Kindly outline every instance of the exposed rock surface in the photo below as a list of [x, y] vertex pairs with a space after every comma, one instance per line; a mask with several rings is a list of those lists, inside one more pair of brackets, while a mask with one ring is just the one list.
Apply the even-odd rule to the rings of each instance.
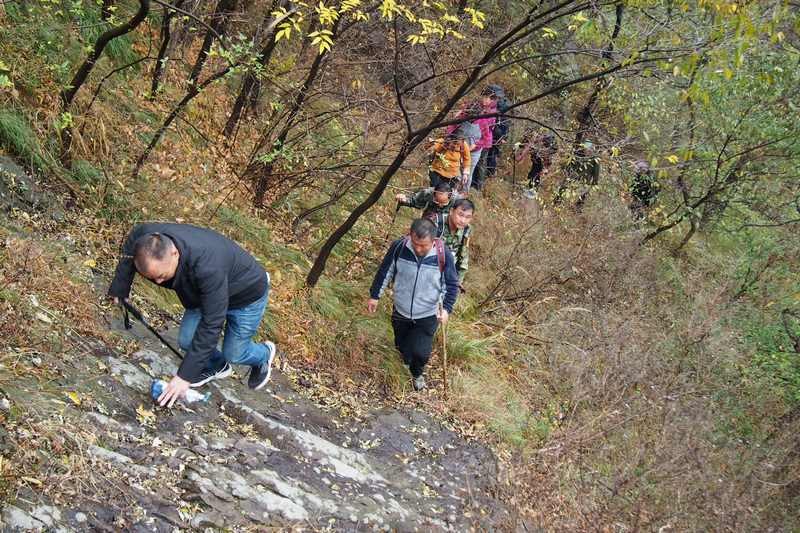
[[[260, 531], [270, 527], [348, 531], [466, 531], [473, 528], [496, 529], [507, 513], [489, 494], [497, 475], [495, 458], [486, 447], [466, 441], [421, 411], [382, 409], [356, 420], [336, 417], [294, 391], [286, 377], [276, 370], [268, 387], [256, 393], [247, 389], [242, 368], [231, 378], [211, 383], [212, 401], [166, 410], [154, 407], [148, 395], [150, 380], [174, 373], [178, 359], [148, 339], [148, 347], [125, 359], [98, 344], [82, 360], [71, 363], [73, 386], [95, 399], [91, 407], [75, 410], [72, 421], [94, 434], [94, 443], [80, 451], [94, 473], [110, 487], [108, 496], [99, 493], [90, 498], [78, 496], [61, 506], [39, 493], [3, 505], [1, 531], [136, 531], [213, 530]], [[138, 324], [133, 332], [146, 340]], [[125, 501], [116, 501], [117, 493], [124, 494]]]

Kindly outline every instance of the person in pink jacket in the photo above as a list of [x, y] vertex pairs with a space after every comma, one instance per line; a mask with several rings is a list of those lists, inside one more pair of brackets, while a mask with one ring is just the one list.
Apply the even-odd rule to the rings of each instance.
[[[480, 131], [480, 137], [466, 140], [470, 145], [470, 170], [464, 191], [467, 195], [475, 177], [476, 168], [479, 164], [479, 160], [483, 160], [483, 168], [485, 174], [485, 155], [493, 143], [493, 128], [497, 117], [484, 117], [468, 122], [477, 126]], [[463, 106], [457, 117], [468, 117], [497, 112], [497, 101], [498, 95], [492, 90], [487, 88], [482, 91], [480, 99], [471, 101]], [[465, 122], [459, 125], [450, 125], [446, 131], [451, 134], [469, 123]], [[474, 186], [478, 191], [482, 187], [484, 179], [475, 180]]]
[[[489, 151], [493, 144], [493, 131], [497, 118], [495, 117], [480, 118], [476, 121], [481, 130], [482, 134], [480, 140], [476, 144], [476, 148], [479, 152], [476, 157], [477, 161], [474, 165], [469, 179], [471, 187], [480, 192], [485, 184], [486, 176], [486, 161]], [[481, 94], [481, 102], [484, 114], [497, 112], [497, 102], [499, 96], [491, 86], [484, 89]]]

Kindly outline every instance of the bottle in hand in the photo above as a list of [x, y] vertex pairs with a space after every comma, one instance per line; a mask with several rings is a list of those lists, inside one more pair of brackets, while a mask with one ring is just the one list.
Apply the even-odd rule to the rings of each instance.
[[[211, 396], [211, 392], [201, 393], [193, 389], [188, 389], [185, 394], [180, 400], [187, 404], [195, 403], [197, 402], [204, 403], [208, 402]], [[151, 385], [151, 396], [156, 402], [168, 384], [163, 380], [154, 380]]]

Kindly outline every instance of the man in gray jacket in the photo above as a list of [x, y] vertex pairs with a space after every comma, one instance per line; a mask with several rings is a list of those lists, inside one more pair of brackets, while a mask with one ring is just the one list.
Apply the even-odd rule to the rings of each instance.
[[[257, 331], [267, 305], [270, 286], [269, 276], [253, 257], [233, 241], [214, 231], [186, 224], [160, 223], [145, 223], [134, 227], [123, 244], [121, 257], [108, 293], [115, 302], [128, 298], [133, 280], [136, 273], [158, 285], [175, 291], [186, 311], [181, 322], [178, 338], [179, 345], [186, 354], [175, 376], [158, 399], [159, 404], [171, 406], [191, 387], [198, 387], [212, 380], [229, 376], [232, 372], [231, 363], [250, 366], [248, 386], [258, 391], [269, 379], [276, 348], [273, 342], [255, 343], [252, 339]], [[225, 332], [221, 351], [216, 348], [224, 326]]]
[[387, 252], [371, 286], [367, 309], [369, 313], [374, 313], [377, 309], [379, 299], [392, 280], [394, 280], [394, 306], [391, 320], [395, 337], [395, 345], [412, 374], [415, 391], [425, 388], [423, 372], [431, 354], [433, 338], [439, 323], [446, 323], [456, 301], [459, 289], [459, 283], [453, 256], [441, 240], [434, 238], [436, 227], [430, 220], [418, 219], [412, 223], [409, 235], [394, 242]]

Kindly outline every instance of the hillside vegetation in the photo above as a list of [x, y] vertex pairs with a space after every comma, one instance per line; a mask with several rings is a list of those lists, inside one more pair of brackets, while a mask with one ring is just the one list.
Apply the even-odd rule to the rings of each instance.
[[[9, 502], [54, 493], [39, 476], [73, 473], [80, 434], [64, 444], [57, 421], [39, 404], [55, 397], [65, 409], [93, 410], [92, 402], [62, 395], [63, 365], [87, 352], [89, 338], [124, 356], [136, 352], [140, 344], [108, 327], [118, 312], [104, 297], [124, 234], [139, 220], [168, 220], [214, 227], [252, 252], [272, 275], [273, 287], [264, 331], [288, 354], [284, 369], [304, 384], [302, 393], [346, 418], [378, 406], [423, 409], [468, 437], [490, 444], [501, 466], [493, 493], [511, 512], [511, 518], [475, 527], [503, 530], [794, 531], [800, 522], [800, 238], [795, 228], [800, 221], [800, 5], [783, 1], [672, 0], [455, 2], [337, 1], [332, 3], [111, 0], [101, 2], [6, 1], [0, 5], [0, 309], [0, 393], [25, 385], [28, 395], [0, 411], [0, 497]], [[510, 97], [512, 129], [498, 171], [476, 201], [467, 284], [447, 331], [448, 389], [445, 395], [440, 335], [429, 372], [431, 388], [415, 394], [393, 345], [386, 301], [377, 317], [364, 313], [369, 285], [388, 244], [406, 232], [414, 212], [395, 209], [395, 194], [427, 185], [426, 139], [434, 137], [489, 83], [502, 85]], [[600, 158], [601, 176], [582, 209], [553, 198], [578, 147], [591, 140]], [[554, 133], [560, 149], [536, 199], [524, 197], [529, 161], [514, 162], [512, 150], [530, 131]], [[634, 161], [647, 160], [661, 185], [661, 193], [643, 221], [631, 216], [629, 186]], [[133, 299], [160, 328], [180, 318], [181, 307], [174, 295], [137, 280]], [[21, 182], [11, 160], [36, 178]]]

